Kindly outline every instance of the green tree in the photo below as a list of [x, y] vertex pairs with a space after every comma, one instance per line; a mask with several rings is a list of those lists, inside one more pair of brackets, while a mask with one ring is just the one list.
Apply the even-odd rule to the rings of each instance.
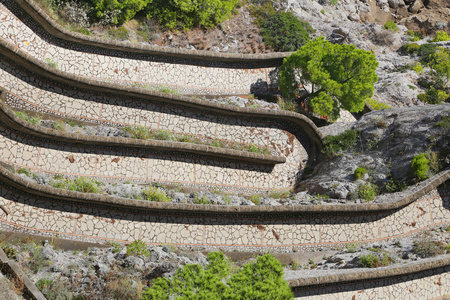
[[151, 3], [146, 7], [147, 17], [150, 18], [156, 19], [161, 25], [171, 29], [178, 28], [188, 29], [193, 27], [200, 26], [206, 28], [211, 28], [231, 17], [231, 13], [238, 3], [238, 0], [150, 0]]
[[449, 86], [450, 80], [450, 51], [442, 47], [438, 47], [435, 53], [430, 56], [430, 60], [429, 65], [433, 70], [432, 75], [434, 78], [437, 85], [436, 88], [441, 89], [445, 89]]
[[271, 255], [266, 255], [258, 257], [256, 262], [252, 262], [245, 265], [235, 273], [230, 276], [231, 270], [230, 263], [223, 253], [219, 252], [208, 253], [207, 261], [210, 263], [205, 268], [197, 264], [186, 265], [182, 268], [178, 269], [172, 279], [162, 278], [155, 279], [152, 286], [144, 291], [142, 297], [143, 300], [166, 300], [170, 299], [185, 300], [194, 300], [207, 299], [212, 300], [219, 299], [236, 300], [253, 299], [257, 300], [288, 299], [293, 299], [293, 294], [287, 282], [283, 280], [283, 269], [280, 263]]
[[301, 47], [310, 40], [309, 34], [315, 31], [308, 22], [302, 21], [289, 12], [280, 12], [282, 11], [270, 14], [259, 22], [259, 25], [266, 44], [275, 48], [281, 51], [295, 51]]
[[375, 73], [378, 63], [374, 54], [368, 51], [358, 49], [353, 45], [346, 45], [332, 44], [321, 37], [307, 43], [295, 53], [284, 59], [283, 64], [280, 69], [279, 86], [285, 96], [300, 103], [305, 102], [316, 113], [323, 115], [330, 115], [333, 120], [339, 116], [340, 109], [345, 109], [351, 112], [360, 112], [364, 107], [365, 101], [372, 97], [375, 83], [378, 79]]
[[95, 9], [97, 17], [101, 19], [107, 16], [111, 17], [111, 23], [116, 24], [121, 24], [133, 18], [136, 13], [144, 9], [153, 0], [92, 0], [93, 5]]

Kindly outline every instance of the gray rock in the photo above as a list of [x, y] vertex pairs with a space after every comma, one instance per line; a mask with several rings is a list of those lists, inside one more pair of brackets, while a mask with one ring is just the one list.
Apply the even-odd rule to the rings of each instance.
[[413, 4], [412, 4], [408, 7], [408, 11], [411, 13], [416, 13], [421, 9], [425, 6], [424, 5], [422, 1], [420, 0], [415, 0]]
[[132, 268], [140, 270], [143, 270], [144, 268], [144, 262], [142, 258], [133, 256], [130, 256], [126, 257], [123, 263], [123, 266], [127, 268]]
[[388, 0], [388, 3], [391, 8], [396, 8], [405, 6], [405, 4], [403, 0]]

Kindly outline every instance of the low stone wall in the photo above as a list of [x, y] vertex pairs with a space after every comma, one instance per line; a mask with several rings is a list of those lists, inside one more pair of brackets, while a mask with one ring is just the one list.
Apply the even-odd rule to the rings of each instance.
[[294, 291], [295, 299], [316, 300], [322, 299], [326, 300], [333, 299], [409, 299], [413, 300], [420, 299], [442, 299], [450, 296], [450, 254], [436, 258], [426, 259], [400, 266], [393, 266], [375, 269], [367, 269], [339, 270], [342, 272], [336, 274], [319, 276], [290, 280], [289, 283]]
[[0, 267], [3, 273], [7, 273], [21, 282], [24, 286], [24, 292], [29, 298], [26, 299], [41, 300], [46, 300], [45, 296], [39, 291], [33, 283], [21, 269], [18, 264], [14, 261], [8, 259], [2, 248], [0, 248]]

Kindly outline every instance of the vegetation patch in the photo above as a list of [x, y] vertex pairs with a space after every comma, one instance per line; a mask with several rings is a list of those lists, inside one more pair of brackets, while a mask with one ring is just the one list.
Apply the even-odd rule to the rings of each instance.
[[51, 185], [56, 188], [60, 188], [75, 191], [86, 193], [101, 193], [102, 191], [101, 187], [101, 183], [95, 180], [84, 177], [79, 177], [73, 180], [69, 179], [65, 179], [61, 177], [57, 177], [51, 181]]
[[189, 294], [191, 298], [202, 295], [199, 299], [227, 299], [228, 295], [232, 295], [233, 299], [293, 299], [293, 294], [288, 284], [283, 278], [283, 268], [280, 262], [275, 259], [272, 255], [268, 254], [257, 257], [256, 261], [247, 263], [241, 268], [232, 272], [232, 267], [230, 263], [223, 253], [219, 252], [212, 252], [207, 255], [208, 266], [203, 266], [196, 264], [189, 264], [177, 270], [174, 276], [170, 279], [161, 277], [154, 280], [152, 286], [144, 291], [142, 295], [142, 300], [168, 300], [174, 298], [179, 299], [188, 297]]
[[390, 30], [397, 32], [398, 31], [398, 27], [397, 27], [396, 23], [390, 20], [388, 20], [383, 27], [383, 29]]
[[169, 202], [172, 200], [170, 196], [166, 194], [163, 190], [158, 189], [157, 187], [149, 186], [147, 189], [143, 190], [144, 199], [148, 201], [159, 202]]
[[266, 44], [280, 51], [287, 52], [295, 51], [299, 49], [310, 40], [309, 34], [315, 31], [308, 22], [303, 21], [299, 19], [290, 12], [286, 12], [278, 11], [278, 12], [271, 14], [259, 23], [264, 40]]
[[351, 149], [355, 145], [358, 134], [358, 132], [354, 130], [346, 130], [345, 132], [339, 135], [335, 136], [330, 135], [325, 137], [323, 142], [324, 146], [323, 153], [329, 157], [335, 157], [340, 153], [347, 150]]
[[28, 113], [21, 111], [15, 111], [14, 113], [20, 118], [30, 123], [35, 124], [39, 124], [40, 120], [41, 122], [41, 117], [38, 115], [29, 115]]

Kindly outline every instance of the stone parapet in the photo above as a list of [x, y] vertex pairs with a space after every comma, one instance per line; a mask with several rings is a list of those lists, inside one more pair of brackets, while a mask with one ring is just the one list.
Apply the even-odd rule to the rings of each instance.
[[44, 296], [28, 277], [21, 269], [18, 264], [14, 261], [9, 259], [6, 255], [0, 246], [0, 262], [1, 268], [3, 273], [8, 273], [14, 278], [23, 284], [24, 292], [30, 299], [37, 300], [46, 300], [45, 296]]

